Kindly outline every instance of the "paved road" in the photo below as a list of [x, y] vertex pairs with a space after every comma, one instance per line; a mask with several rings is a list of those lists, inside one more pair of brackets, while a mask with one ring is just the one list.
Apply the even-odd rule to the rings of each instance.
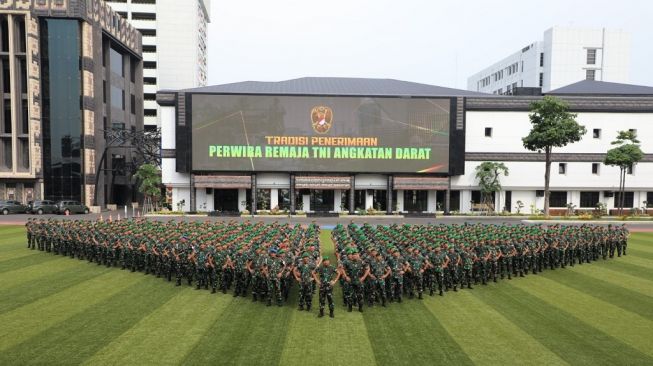
[[[330, 228], [339, 223], [348, 223], [352, 221], [358, 224], [366, 223], [388, 225], [395, 223], [422, 224], [459, 224], [470, 223], [500, 224], [504, 223], [517, 224], [522, 222], [529, 223], [524, 217], [501, 217], [491, 216], [487, 217], [445, 216], [434, 218], [409, 218], [386, 216], [364, 216], [360, 217], [354, 216], [332, 218], [326, 217], [316, 218], [279, 216], [237, 217], [178, 216], [154, 216], [150, 219], [164, 221], [173, 220], [196, 221], [225, 221], [234, 220], [239, 222], [247, 220], [257, 222], [261, 221], [267, 223], [277, 222], [284, 223], [288, 222], [292, 223], [307, 224], [314, 221], [325, 228]], [[74, 215], [69, 216], [55, 215], [34, 215], [20, 214], [4, 216], [0, 215], [0, 224], [23, 225], [29, 217], [42, 218], [50, 218], [68, 220], [78, 219], [89, 220], [95, 220], [102, 216], [105, 220], [111, 216], [114, 220], [119, 216], [124, 218], [124, 209], [100, 214]], [[626, 223], [631, 231], [642, 231], [653, 232], [653, 222]], [[559, 221], [556, 223], [571, 225], [579, 224], [588, 222], [579, 222]], [[614, 221], [613, 224], [621, 224], [621, 221]], [[603, 226], [609, 222], [601, 222]], [[130, 210], [127, 217], [132, 215]]]

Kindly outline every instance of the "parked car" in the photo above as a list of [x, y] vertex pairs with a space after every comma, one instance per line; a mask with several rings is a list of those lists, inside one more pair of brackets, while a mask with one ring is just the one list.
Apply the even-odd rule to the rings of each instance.
[[28, 213], [36, 214], [40, 215], [46, 213], [57, 213], [58, 211], [57, 203], [53, 201], [47, 200], [36, 200], [28, 203], [28, 210], [27, 208]]
[[24, 213], [27, 211], [27, 207], [21, 203], [17, 201], [11, 200], [1, 200], [0, 203], [0, 211], [3, 215], [7, 215], [11, 213]]
[[86, 214], [90, 212], [90, 209], [86, 206], [77, 201], [59, 201], [57, 204], [57, 212], [60, 214], [70, 214], [81, 213]]

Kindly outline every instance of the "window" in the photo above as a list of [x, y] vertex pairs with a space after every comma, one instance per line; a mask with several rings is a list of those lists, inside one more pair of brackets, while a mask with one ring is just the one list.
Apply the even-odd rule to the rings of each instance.
[[540, 73], [539, 76], [539, 87], [543, 87], [543, 85], [544, 73]]
[[492, 137], [492, 128], [490, 127], [486, 127], [485, 130], [485, 137]]
[[566, 174], [567, 170], [567, 163], [559, 163], [559, 174]]
[[[634, 206], [634, 192], [624, 192], [624, 203], [623, 207], [626, 208], [633, 208]], [[621, 200], [621, 196], [620, 192], [615, 192], [614, 197], [614, 207], [619, 207]]]
[[589, 70], [586, 70], [586, 80], [595, 80], [596, 72], [596, 70], [591, 69], [587, 69]]
[[[422, 212], [427, 211], [428, 191], [422, 190], [404, 190], [404, 211], [409, 212]], [[474, 192], [478, 192], [479, 195], [477, 199], [480, 201], [480, 191], [472, 191]]]
[[135, 114], [136, 112], [136, 99], [134, 94], [131, 94], [130, 103], [131, 114]]
[[646, 204], [645, 204], [647, 208], [653, 208], [653, 192], [647, 192], [646, 199]]
[[596, 139], [600, 139], [601, 137], [601, 129], [593, 129], [593, 138]]
[[550, 207], [562, 208], [567, 206], [567, 192], [565, 191], [551, 191], [549, 201]]
[[124, 94], [124, 90], [118, 87], [112, 85], [111, 88], [111, 105], [116, 108], [123, 110], [124, 110], [125, 105]]
[[112, 48], [110, 48], [110, 65], [111, 71], [123, 77], [125, 76], [124, 73], [123, 56], [119, 52]]
[[290, 190], [288, 189], [278, 189], [278, 206], [280, 210], [290, 210]]
[[540, 67], [543, 67], [544, 65], [544, 53], [540, 53]]
[[144, 52], [148, 52], [152, 53], [156, 52], [156, 46], [154, 45], [143, 45], [142, 47], [142, 51]]
[[157, 67], [156, 62], [154, 61], [143, 61], [143, 68], [148, 69], [153, 69]]
[[[150, 29], [142, 29], [140, 30], [139, 30], [144, 37], [147, 36], [156, 36], [156, 30]], [[133, 0], [132, 3], [134, 3]]]
[[592, 163], [592, 174], [597, 175], [599, 174], [599, 171], [600, 163]]
[[580, 207], [583, 208], [591, 208], [596, 207], [596, 206], [599, 202], [599, 192], [580, 192]]
[[154, 13], [148, 13], [132, 12], [132, 20], [156, 20], [156, 14]]
[[136, 76], [136, 72], [138, 63], [139, 62], [132, 59], [130, 62], [130, 80], [133, 84], [135, 82]]
[[587, 49], [587, 64], [592, 65], [596, 64], [596, 49]]
[[627, 170], [627, 174], [632, 175], [634, 175], [634, 168], [633, 164], [632, 164], [628, 166], [626, 170]]

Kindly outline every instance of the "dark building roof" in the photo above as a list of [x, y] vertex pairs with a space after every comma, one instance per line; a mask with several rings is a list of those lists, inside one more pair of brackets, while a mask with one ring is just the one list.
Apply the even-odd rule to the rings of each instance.
[[477, 96], [493, 96], [488, 94], [405, 81], [389, 79], [353, 78], [325, 77], [304, 77], [296, 79], [274, 82], [249, 81], [187, 89], [182, 92], [214, 94], [258, 94], [281, 95], [323, 95], [346, 96], [403, 96], [436, 97]]
[[588, 80], [584, 80], [544, 93], [551, 95], [587, 95], [624, 96], [632, 96], [636, 95], [649, 96], [653, 95], [653, 87], [618, 83]]

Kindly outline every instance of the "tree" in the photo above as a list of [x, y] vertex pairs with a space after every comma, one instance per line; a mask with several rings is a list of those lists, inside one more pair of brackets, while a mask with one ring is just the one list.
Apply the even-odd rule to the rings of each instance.
[[549, 207], [550, 189], [549, 191], [551, 161], [552, 151], [554, 147], [563, 147], [571, 143], [579, 141], [586, 132], [585, 127], [577, 123], [576, 119], [577, 115], [569, 112], [567, 103], [553, 96], [546, 96], [542, 99], [531, 103], [529, 118], [532, 125], [532, 128], [528, 136], [522, 138], [523, 145], [527, 150], [540, 152], [544, 151], [545, 155], [545, 185], [544, 190], [545, 194], [544, 213], [547, 217], [549, 214]]
[[476, 169], [475, 179], [478, 180], [478, 184], [481, 191], [482, 201], [488, 212], [492, 206], [493, 202], [492, 198], [496, 192], [501, 192], [500, 176], [503, 175], [508, 176], [508, 169], [503, 163], [491, 162], [484, 162], [477, 166]]
[[618, 202], [615, 202], [617, 206], [619, 215], [623, 215], [623, 207], [625, 202], [624, 198], [625, 194], [625, 179], [629, 168], [639, 161], [643, 158], [643, 153], [641, 149], [635, 131], [619, 131], [616, 140], [611, 143], [613, 145], [620, 145], [607, 151], [606, 156], [603, 163], [610, 166], [617, 166], [620, 168], [619, 191]]
[[138, 188], [145, 198], [144, 207], [144, 211], [152, 208], [152, 203], [154, 203], [154, 207], [156, 210], [161, 194], [161, 177], [160, 172], [157, 167], [151, 164], [143, 164], [138, 169], [134, 175], [140, 182]]

